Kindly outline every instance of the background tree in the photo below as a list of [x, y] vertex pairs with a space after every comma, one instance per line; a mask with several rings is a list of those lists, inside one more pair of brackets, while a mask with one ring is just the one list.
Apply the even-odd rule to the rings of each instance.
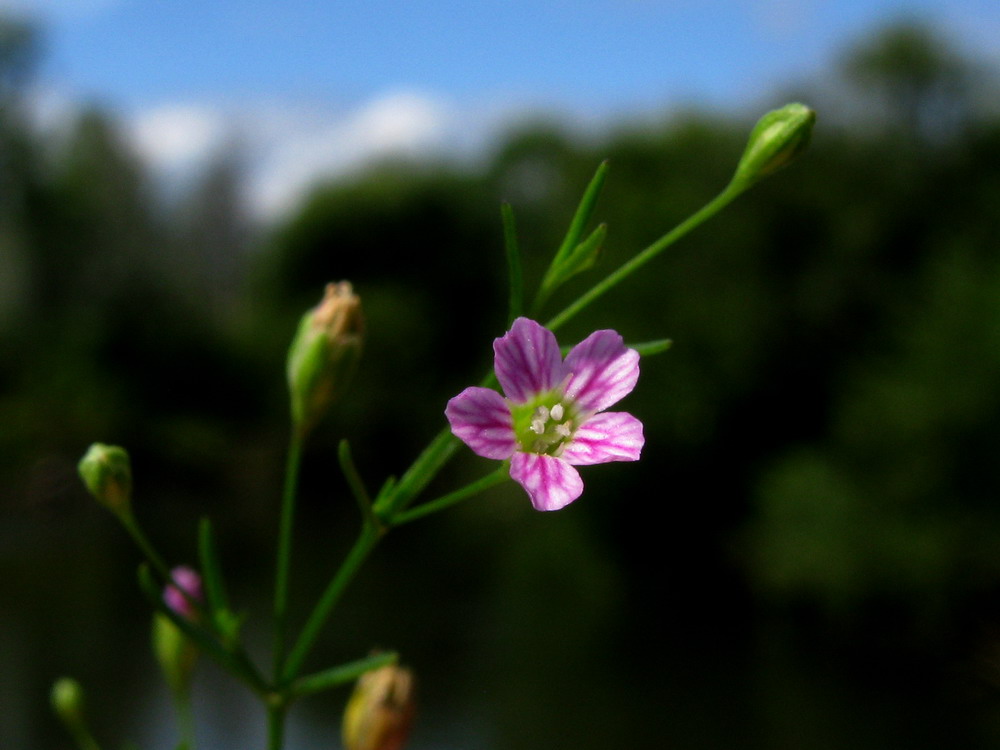
[[[988, 689], [998, 582], [997, 443], [1000, 367], [996, 196], [1000, 193], [1000, 120], [983, 102], [989, 79], [949, 41], [910, 25], [878, 31], [847, 54], [847, 113], [880, 112], [877, 124], [836, 115], [830, 80], [799, 93], [821, 113], [814, 143], [802, 163], [759, 187], [613, 294], [600, 321], [633, 341], [666, 332], [677, 342], [668, 354], [649, 361], [627, 407], [646, 422], [649, 460], [588, 475], [587, 502], [553, 522], [504, 489], [402, 534], [375, 560], [346, 600], [338, 639], [323, 646], [331, 660], [381, 641], [401, 647], [425, 678], [424, 710], [431, 743], [494, 747], [609, 746], [937, 748], [996, 744], [996, 697]], [[528, 123], [500, 141], [483, 169], [394, 161], [320, 187], [282, 225], [252, 230], [238, 209], [239, 156], [224, 155], [178, 203], [165, 202], [107, 114], [86, 112], [63, 142], [5, 114], [0, 177], [16, 189], [0, 192], [0, 243], [6, 303], [0, 306], [0, 429], [1, 579], [13, 621], [0, 617], [0, 643], [29, 644], [3, 675], [23, 695], [43, 695], [56, 670], [72, 664], [86, 681], [105, 685], [93, 713], [112, 717], [152, 670], [119, 654], [144, 653], [144, 611], [134, 591], [132, 551], [76, 487], [72, 466], [95, 438], [130, 446], [143, 506], [173, 558], [189, 560], [191, 531], [203, 512], [217, 518], [223, 559], [241, 575], [232, 594], [252, 612], [273, 545], [269, 499], [280, 474], [287, 412], [281, 364], [297, 318], [330, 280], [350, 278], [364, 299], [370, 335], [356, 386], [333, 424], [317, 434], [303, 481], [301, 558], [319, 560], [343, 543], [355, 513], [329, 460], [340, 436], [349, 435], [363, 475], [395, 474], [444, 423], [443, 402], [488, 368], [490, 340], [504, 330], [505, 285], [498, 202], [509, 199], [516, 211], [529, 281], [538, 277], [594, 167], [608, 157], [611, 173], [596, 215], [610, 227], [598, 264], [611, 269], [713, 196], [727, 182], [751, 121], [693, 111], [618, 126], [584, 143], [557, 123]], [[56, 747], [42, 698], [13, 707], [20, 720], [0, 722], [0, 746]], [[213, 711], [215, 730], [240, 737], [239, 710]], [[589, 315], [567, 326], [563, 339], [581, 338], [598, 322]], [[452, 466], [460, 477], [481, 471], [478, 458], [462, 453]], [[588, 283], [582, 277], [550, 302], [554, 312]], [[215, 685], [207, 699], [240, 705]], [[326, 726], [331, 708], [314, 705], [317, 723]]]

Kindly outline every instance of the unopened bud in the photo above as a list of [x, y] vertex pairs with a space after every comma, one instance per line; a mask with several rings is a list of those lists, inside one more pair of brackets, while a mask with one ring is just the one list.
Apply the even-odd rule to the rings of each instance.
[[368, 672], [360, 677], [346, 708], [343, 725], [343, 742], [346, 750], [400, 750], [408, 739], [415, 715], [415, 681], [411, 670], [395, 665], [389, 665]]
[[324, 296], [319, 305], [303, 316], [288, 355], [287, 372], [291, 395], [291, 410], [294, 423], [302, 429], [309, 429], [323, 416], [329, 407], [345, 390], [353, 375], [360, 357], [364, 330], [360, 298], [354, 294], [350, 282], [343, 282], [327, 284]]
[[794, 161], [808, 145], [816, 118], [816, 112], [802, 103], [790, 103], [781, 108], [765, 114], [758, 122], [752, 131], [733, 180], [742, 190], [762, 178], [769, 175]]
[[190, 620], [194, 619], [197, 613], [196, 603], [203, 601], [202, 581], [200, 575], [191, 567], [182, 565], [171, 569], [171, 576], [172, 582], [164, 588], [164, 604], [177, 614]]
[[[168, 684], [175, 693], [185, 693], [189, 686], [198, 655], [198, 648], [172, 620], [161, 612], [153, 614], [152, 641], [153, 650]], [[183, 565], [173, 568], [170, 572], [171, 582], [164, 587], [163, 598], [165, 606], [179, 616], [194, 623], [198, 617], [198, 606], [203, 600], [202, 577], [191, 567]]]
[[56, 681], [53, 685], [50, 696], [52, 708], [80, 750], [99, 750], [99, 746], [91, 734], [87, 725], [84, 710], [84, 697], [82, 688], [78, 682], [72, 678], [64, 677]]
[[78, 464], [78, 471], [86, 487], [97, 500], [117, 514], [129, 512], [132, 487], [131, 467], [128, 454], [122, 447], [94, 443]]
[[77, 680], [67, 677], [59, 678], [53, 685], [50, 696], [52, 706], [55, 713], [64, 724], [72, 731], [76, 731], [85, 726], [84, 713], [84, 702], [83, 689]]
[[153, 615], [152, 634], [152, 648], [166, 680], [171, 689], [176, 693], [185, 693], [189, 687], [198, 656], [198, 649], [173, 621], [161, 612], [157, 612]]

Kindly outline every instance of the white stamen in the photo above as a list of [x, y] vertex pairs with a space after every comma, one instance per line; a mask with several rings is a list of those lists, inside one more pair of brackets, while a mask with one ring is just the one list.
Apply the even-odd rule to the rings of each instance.
[[564, 415], [564, 406], [560, 403], [558, 403], [552, 407], [550, 414], [553, 420], [558, 421], [562, 419]]
[[543, 405], [536, 408], [531, 421], [530, 428], [533, 432], [540, 435], [545, 431], [545, 427], [549, 417], [549, 409]]
[[571, 431], [571, 423], [572, 422], [568, 421], [564, 423], [556, 426], [555, 429], [556, 434], [560, 435], [561, 437], [566, 438], [570, 437]]

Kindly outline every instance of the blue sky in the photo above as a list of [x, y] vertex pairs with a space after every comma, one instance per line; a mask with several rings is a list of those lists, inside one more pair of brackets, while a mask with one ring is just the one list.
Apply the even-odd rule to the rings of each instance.
[[1000, 36], [1000, 3], [996, 0], [469, 0], [323, 0], [0, 0], [0, 8], [31, 13], [41, 22], [47, 44], [39, 96], [55, 112], [79, 102], [97, 102], [118, 114], [140, 149], [155, 166], [169, 170], [190, 166], [235, 133], [248, 150], [257, 171], [254, 203], [263, 212], [279, 213], [316, 174], [341, 172], [385, 151], [473, 148], [511, 119], [542, 108], [575, 122], [599, 123], [626, 116], [641, 116], [692, 104], [735, 109], [757, 106], [785, 84], [822, 77], [844, 45], [889, 19], [912, 16], [930, 21], [974, 51], [996, 53]]

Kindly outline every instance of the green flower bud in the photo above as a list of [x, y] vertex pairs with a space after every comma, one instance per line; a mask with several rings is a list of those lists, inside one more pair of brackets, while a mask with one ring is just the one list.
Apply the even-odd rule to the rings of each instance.
[[164, 614], [158, 612], [153, 615], [152, 634], [152, 644], [154, 653], [169, 686], [176, 695], [186, 693], [189, 688], [199, 651], [193, 642]]
[[84, 700], [83, 689], [77, 681], [71, 678], [62, 677], [53, 684], [50, 696], [51, 704], [56, 715], [62, 722], [80, 750], [100, 750], [99, 745], [90, 733], [84, 714]]
[[350, 282], [345, 282], [327, 284], [324, 296], [319, 305], [303, 316], [288, 355], [287, 370], [291, 396], [292, 421], [301, 429], [307, 430], [319, 421], [333, 402], [345, 391], [360, 358], [364, 330], [360, 299], [354, 294]]
[[411, 671], [396, 665], [388, 665], [368, 672], [360, 677], [346, 708], [343, 723], [343, 744], [347, 750], [400, 750], [408, 739], [415, 715], [415, 681]]
[[816, 118], [815, 111], [800, 103], [790, 103], [779, 109], [767, 113], [760, 119], [752, 131], [732, 182], [744, 190], [760, 179], [771, 174], [789, 164], [801, 154], [808, 145]]
[[84, 698], [82, 686], [74, 678], [64, 677], [59, 679], [53, 684], [50, 695], [51, 702], [54, 712], [63, 723], [74, 733], [85, 727], [84, 712]]
[[129, 455], [122, 447], [94, 443], [78, 464], [79, 474], [90, 493], [102, 504], [117, 514], [127, 513], [130, 508], [132, 483]]

